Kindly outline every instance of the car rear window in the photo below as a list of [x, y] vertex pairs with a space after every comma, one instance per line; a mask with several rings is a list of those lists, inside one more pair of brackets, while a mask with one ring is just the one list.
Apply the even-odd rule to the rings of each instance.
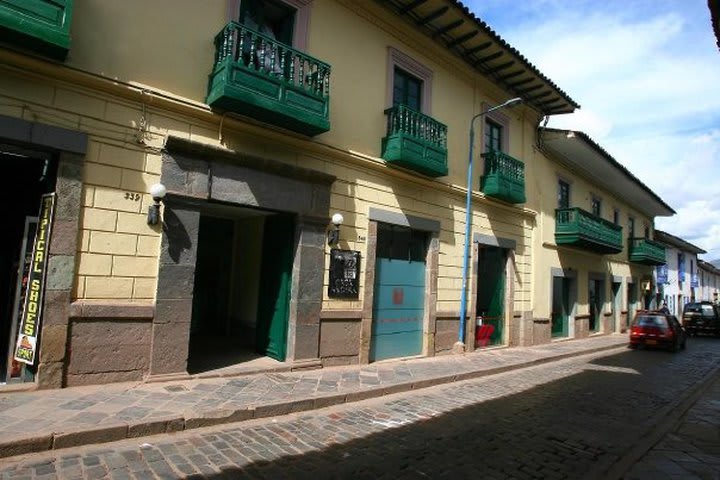
[[685, 307], [684, 313], [699, 313], [703, 315], [703, 316], [707, 316], [711, 317], [715, 315], [712, 305], [706, 304], [687, 304]]
[[647, 316], [638, 316], [635, 320], [634, 325], [639, 326], [645, 326], [666, 327], [667, 325], [666, 317], [662, 316]]

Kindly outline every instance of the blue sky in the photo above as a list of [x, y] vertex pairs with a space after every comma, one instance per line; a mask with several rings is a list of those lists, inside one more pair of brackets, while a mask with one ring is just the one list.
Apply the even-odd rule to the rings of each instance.
[[706, 0], [531, 0], [523, 2], [504, 0], [466, 0], [462, 2], [582, 106], [576, 114], [551, 116], [548, 127], [583, 130], [677, 211], [676, 216], [656, 218], [656, 226], [708, 251], [700, 257], [706, 260], [720, 259], [720, 55], [710, 23], [710, 15]]

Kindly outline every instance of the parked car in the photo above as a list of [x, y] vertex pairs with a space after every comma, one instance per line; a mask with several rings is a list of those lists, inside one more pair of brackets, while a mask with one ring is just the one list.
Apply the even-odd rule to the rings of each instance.
[[647, 347], [667, 348], [673, 352], [686, 347], [687, 335], [683, 327], [674, 315], [668, 314], [661, 311], [656, 311], [638, 311], [632, 323], [630, 331], [630, 343], [630, 348]]
[[710, 302], [703, 301], [701, 302], [692, 302], [685, 305], [682, 317], [682, 322], [685, 329], [689, 335], [696, 335], [700, 333], [714, 334], [720, 336], [720, 307]]

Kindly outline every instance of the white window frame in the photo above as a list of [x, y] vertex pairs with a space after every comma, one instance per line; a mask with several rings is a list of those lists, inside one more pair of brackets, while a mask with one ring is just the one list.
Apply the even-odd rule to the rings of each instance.
[[432, 104], [432, 82], [433, 74], [432, 70], [408, 55], [393, 47], [388, 46], [387, 65], [386, 94], [386, 108], [391, 108], [393, 104], [394, 72], [395, 66], [418, 78], [422, 83], [422, 99], [421, 106], [423, 115], [432, 116], [431, 106]]
[[[295, 23], [293, 30], [293, 38], [292, 47], [301, 51], [306, 51], [308, 40], [308, 29], [310, 14], [310, 7], [313, 0], [276, 0], [288, 5], [296, 10]], [[238, 21], [239, 19], [241, 0], [228, 0], [227, 5], [227, 21]]]

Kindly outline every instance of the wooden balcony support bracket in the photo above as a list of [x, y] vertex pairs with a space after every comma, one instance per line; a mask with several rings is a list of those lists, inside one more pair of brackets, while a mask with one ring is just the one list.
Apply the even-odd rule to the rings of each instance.
[[424, 4], [429, 0], [415, 0], [400, 10], [399, 13], [404, 15]]
[[488, 73], [495, 73], [508, 68], [515, 64], [515, 60], [511, 60], [509, 61], [496, 66], [491, 67], [488, 69]]
[[452, 48], [465, 42], [473, 38], [478, 34], [479, 34], [479, 30], [474, 30], [453, 40], [447, 43], [447, 48]]
[[[517, 93], [524, 94], [541, 89], [543, 86], [542, 84], [538, 84], [524, 89], [517, 89]], [[511, 87], [513, 87], [525, 84], [530, 83], [536, 79], [534, 78], [530, 78], [519, 82], [515, 82], [514, 84], [510, 84]]]
[[491, 61], [499, 58], [503, 56], [504, 52], [501, 50], [491, 54], [480, 58], [476, 60], [475, 64], [477, 65]]
[[417, 25], [426, 25], [435, 20], [439, 18], [449, 11], [449, 7], [446, 6], [436, 10], [430, 14], [424, 17], [420, 18], [416, 21]]
[[492, 42], [490, 40], [479, 45], [472, 47], [466, 49], [464, 53], [467, 55], [472, 55], [481, 51], [485, 50], [491, 46], [492, 46]]
[[461, 19], [439, 28], [434, 32], [433, 36], [441, 36], [448, 32], [457, 28], [464, 24], [464, 20]]
[[[505, 81], [525, 73], [525, 70], [516, 70], [516, 71], [500, 76], [500, 80]], [[528, 79], [525, 79], [529, 82], [533, 80], [532, 78]], [[508, 87], [513, 85], [508, 83]]]

